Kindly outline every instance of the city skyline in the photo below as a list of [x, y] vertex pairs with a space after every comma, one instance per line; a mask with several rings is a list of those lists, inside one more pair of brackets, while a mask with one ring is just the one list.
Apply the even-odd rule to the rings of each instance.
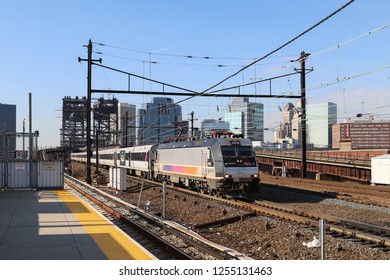
[[[347, 117], [336, 115], [337, 121], [336, 123], [341, 123], [347, 120], [362, 120], [366, 119], [373, 118], [377, 121], [388, 121], [387, 117], [382, 119], [380, 114], [367, 113], [359, 113]], [[273, 143], [278, 142], [274, 133], [280, 130], [280, 126], [283, 122], [283, 112], [279, 111], [283, 108], [280, 108], [276, 115], [279, 118], [278, 125], [271, 128], [263, 126], [263, 133], [265, 134], [267, 131], [272, 133], [272, 138], [270, 135], [267, 139], [263, 139], [265, 143]], [[135, 130], [137, 127], [137, 134], [139, 133], [138, 130], [140, 126], [139, 121], [140, 117], [139, 108], [133, 104], [124, 103], [118, 100], [118, 104], [123, 104], [126, 106], [134, 107], [133, 111], [137, 112], [138, 110], [138, 114], [135, 114], [135, 118], [138, 125], [132, 126]], [[118, 130], [122, 134], [117, 137], [120, 144], [123, 140], [122, 138], [125, 138], [121, 127], [124, 126], [124, 119], [123, 115], [121, 118], [122, 122], [117, 125], [119, 126]], [[194, 118], [196, 121], [196, 125], [194, 125], [194, 129], [201, 129], [203, 120], [198, 118], [196, 112], [194, 112]], [[226, 104], [226, 107], [220, 107], [219, 110], [229, 112], [231, 109], [231, 104]], [[224, 121], [229, 122], [225, 120], [226, 116], [225, 112], [224, 116], [217, 119], [204, 119], [207, 120]], [[22, 140], [17, 138], [17, 148], [20, 149], [22, 144]], [[133, 132], [129, 131], [128, 133], [129, 137], [126, 141], [134, 141], [131, 135]], [[340, 106], [336, 103], [330, 102], [335, 104], [339, 111], [341, 110]], [[141, 110], [148, 103], [140, 104]], [[296, 129], [294, 130], [298, 136], [295, 137], [299, 137], [300, 132]], [[308, 115], [308, 120], [315, 115], [311, 116], [309, 110]], [[324, 104], [327, 102], [322, 102], [320, 103], [313, 103], [316, 105]], [[120, 114], [121, 108], [120, 110], [118, 106], [118, 117]], [[184, 121], [190, 121], [190, 118], [185, 119], [183, 118]], [[230, 130], [234, 132], [234, 129], [229, 128]], [[7, 105], [16, 105], [14, 104], [4, 104]], [[158, 99], [163, 97], [154, 97]], [[188, 132], [190, 129], [188, 123]], [[83, 97], [80, 97], [80, 101], [81, 101]], [[293, 106], [297, 106], [297, 104], [293, 104]], [[314, 117], [318, 120], [318, 116]], [[291, 102], [286, 102], [285, 105]], [[307, 104], [308, 108], [311, 106]], [[308, 134], [309, 139], [310, 139], [309, 132]], [[140, 138], [138, 135], [136, 139]], [[68, 98], [66, 95], [64, 98]], [[169, 135], [172, 137], [175, 135]], [[363, 112], [363, 110], [358, 111]], [[16, 110], [17, 112], [17, 105]]]

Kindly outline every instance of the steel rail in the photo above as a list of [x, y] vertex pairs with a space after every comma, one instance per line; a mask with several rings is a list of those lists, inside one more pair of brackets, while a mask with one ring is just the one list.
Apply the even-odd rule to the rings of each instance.
[[[305, 210], [294, 207], [289, 207], [276, 203], [260, 201], [254, 199], [250, 202], [246, 202], [241, 200], [228, 200], [224, 198], [207, 195], [176, 187], [171, 187], [175, 190], [193, 194], [202, 197], [219, 201], [226, 204], [248, 211], [279, 218], [315, 227], [319, 227], [319, 219], [324, 219], [326, 222], [326, 227], [327, 231], [349, 236], [372, 242], [384, 247], [390, 247], [390, 229], [382, 227], [344, 219], [337, 217]], [[387, 236], [378, 236], [384, 234]]]
[[[327, 230], [350, 236], [377, 243], [383, 246], [390, 247], [390, 229], [374, 225], [350, 220], [311, 211], [304, 210], [294, 207], [288, 207], [280, 204], [261, 201], [254, 200], [252, 203], [245, 202], [241, 202], [247, 206], [245, 207], [250, 207], [254, 211], [263, 211], [270, 214], [275, 213], [277, 217], [286, 218], [298, 222], [318, 227], [319, 219], [324, 219], [327, 224]], [[270, 211], [266, 210], [270, 207]], [[256, 205], [253, 207], [250, 205]]]
[[[73, 180], [113, 200], [123, 205], [128, 208], [133, 212], [145, 219], [150, 221], [150, 222], [154, 223], [168, 232], [170, 232], [175, 235], [182, 239], [187, 241], [192, 245], [200, 250], [213, 256], [218, 259], [223, 259], [232, 258], [242, 260], [250, 260], [252, 259], [230, 248], [217, 244], [202, 237], [196, 233], [178, 224], [171, 221], [161, 219], [161, 218], [151, 215], [133, 205], [130, 204], [120, 199], [94, 187], [86, 184], [68, 175], [64, 175], [67, 180]], [[103, 203], [98, 200], [98, 204]], [[192, 259], [189, 255], [187, 259]], [[109, 211], [117, 211], [113, 209]], [[155, 183], [157, 182], [151, 181], [151, 182]], [[121, 215], [120, 213], [115, 215]], [[165, 240], [162, 241], [166, 242]]]
[[70, 177], [66, 177], [66, 184], [99, 206], [109, 213], [114, 216], [122, 222], [130, 226], [137, 231], [163, 248], [167, 251], [175, 256], [179, 259], [185, 260], [189, 260], [194, 259], [184, 252], [150, 231], [127, 218], [117, 211], [103, 202], [94, 197], [81, 189], [74, 183], [69, 181]]

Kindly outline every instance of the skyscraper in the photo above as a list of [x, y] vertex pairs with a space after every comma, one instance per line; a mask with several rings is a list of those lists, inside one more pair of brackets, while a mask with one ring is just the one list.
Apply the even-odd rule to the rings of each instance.
[[293, 145], [294, 146], [300, 146], [301, 144], [302, 131], [301, 122], [301, 101], [297, 101], [295, 107], [293, 111], [293, 117], [292, 115], [291, 125], [292, 129], [291, 134]]
[[229, 107], [229, 112], [225, 114], [225, 121], [229, 122], [231, 131], [239, 134], [243, 134], [245, 137], [249, 138], [253, 141], [264, 141], [264, 105], [261, 103], [249, 102], [248, 96], [243, 98], [238, 98], [234, 99]]
[[315, 147], [320, 148], [332, 148], [332, 125], [337, 122], [337, 104], [330, 102], [324, 102], [326, 103], [308, 104], [307, 107], [306, 113], [307, 119], [307, 143], [311, 144]]
[[143, 108], [138, 110], [138, 145], [154, 144], [162, 142], [169, 138], [174, 138], [178, 136], [180, 129], [178, 125], [182, 120], [182, 109], [180, 105], [176, 105], [172, 98], [158, 97], [154, 97], [152, 103], [147, 103], [143, 105]]
[[275, 134], [275, 142], [281, 142], [290, 139], [291, 139], [292, 142], [293, 136], [293, 124], [294, 110], [294, 106], [293, 104], [288, 102], [282, 109], [279, 107], [283, 115], [283, 119], [278, 129], [276, 129]]
[[[16, 105], [1, 104], [0, 102], [0, 135], [4, 135], [7, 132], [16, 133]], [[9, 137], [8, 140], [8, 147], [5, 147], [6, 143], [4, 141], [4, 137], [0, 136], [0, 154], [3, 154], [4, 151], [7, 150], [11, 152], [15, 151], [16, 147], [16, 137]]]

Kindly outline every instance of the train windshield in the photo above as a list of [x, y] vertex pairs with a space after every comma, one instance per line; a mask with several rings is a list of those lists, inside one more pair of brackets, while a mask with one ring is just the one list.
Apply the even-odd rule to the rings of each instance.
[[237, 152], [234, 146], [221, 146], [221, 149], [223, 157], [224, 165], [227, 167], [232, 167], [237, 166]]
[[256, 166], [256, 160], [251, 146], [237, 146], [238, 150], [239, 156], [242, 161], [242, 165], [245, 166], [251, 167]]
[[221, 146], [221, 149], [223, 157], [225, 167], [252, 167], [256, 166], [256, 162], [254, 153], [251, 146]]

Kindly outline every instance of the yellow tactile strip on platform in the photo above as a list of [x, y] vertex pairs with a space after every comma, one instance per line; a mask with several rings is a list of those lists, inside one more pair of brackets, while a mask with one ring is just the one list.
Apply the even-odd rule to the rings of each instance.
[[115, 226], [94, 210], [86, 203], [67, 191], [60, 190], [58, 191], [54, 191], [59, 199], [63, 201], [95, 241], [99, 247], [107, 257], [109, 260], [125, 260], [129, 259], [138, 260], [148, 260], [155, 259], [155, 257], [142, 248], [140, 248], [138, 243], [127, 236]]

